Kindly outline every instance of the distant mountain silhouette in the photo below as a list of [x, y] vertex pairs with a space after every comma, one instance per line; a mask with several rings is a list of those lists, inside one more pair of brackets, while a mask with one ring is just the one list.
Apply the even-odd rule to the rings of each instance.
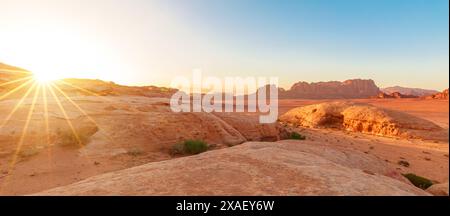
[[395, 99], [402, 98], [419, 98], [419, 96], [413, 95], [405, 95], [398, 92], [394, 92], [390, 94], [384, 93], [385, 92], [381, 92], [376, 96], [372, 98], [376, 98], [382, 99], [389, 98], [397, 98]]
[[439, 93], [438, 91], [434, 90], [417, 88], [413, 88], [397, 86], [393, 86], [395, 87], [391, 87], [383, 88], [382, 91], [387, 94], [391, 94], [397, 92], [403, 95], [411, 95], [420, 97], [429, 95]]
[[360, 79], [352, 79], [341, 82], [340, 81], [318, 82], [314, 83], [302, 82], [298, 82], [293, 85], [289, 90], [280, 89], [279, 96], [281, 98], [289, 98], [293, 99], [297, 98], [306, 99], [336, 99], [367, 98], [375, 96], [380, 93], [380, 89], [376, 85], [373, 80], [367, 79], [368, 80]]

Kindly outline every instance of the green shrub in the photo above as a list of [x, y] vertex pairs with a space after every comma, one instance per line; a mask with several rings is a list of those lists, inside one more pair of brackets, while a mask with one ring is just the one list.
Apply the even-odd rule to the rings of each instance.
[[171, 149], [172, 154], [198, 154], [204, 152], [208, 150], [208, 146], [206, 142], [199, 140], [187, 140], [182, 143], [174, 144], [176, 145], [172, 146], [172, 151]]
[[290, 139], [299, 140], [305, 140], [306, 138], [306, 137], [296, 132], [292, 132], [289, 137]]
[[423, 177], [415, 175], [416, 174], [409, 173], [407, 174], [403, 174], [403, 176], [407, 178], [411, 183], [417, 187], [422, 189], [424, 190], [428, 188], [433, 185], [432, 181]]
[[198, 140], [188, 140], [184, 142], [184, 149], [186, 153], [191, 154], [198, 154], [207, 151], [208, 147], [208, 146], [204, 141]]

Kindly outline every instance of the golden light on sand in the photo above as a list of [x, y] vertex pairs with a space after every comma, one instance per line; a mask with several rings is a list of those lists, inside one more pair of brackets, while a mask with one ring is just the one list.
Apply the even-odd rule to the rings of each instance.
[[[25, 138], [29, 133], [28, 129], [33, 115], [39, 112], [43, 112], [44, 116], [47, 146], [51, 148], [49, 127], [49, 121], [48, 100], [54, 100], [56, 104], [63, 116], [73, 135], [76, 139], [77, 145], [81, 146], [83, 145], [76, 130], [75, 129], [72, 121], [67, 114], [66, 108], [61, 102], [61, 100], [65, 100], [69, 101], [71, 106], [73, 106], [95, 124], [98, 125], [88, 114], [61, 89], [58, 85], [67, 86], [81, 90], [91, 95], [99, 97], [98, 96], [78, 86], [67, 83], [61, 79], [60, 73], [54, 72], [50, 70], [37, 70], [32, 73], [32, 76], [29, 76], [11, 81], [2, 84], [2, 86], [6, 86], [16, 84], [17, 86], [12, 88], [4, 93], [0, 94], [0, 100], [6, 99], [11, 95], [18, 92], [23, 92], [19, 97], [13, 107], [6, 117], [0, 121], [0, 129], [2, 129], [12, 118], [18, 110], [26, 106], [29, 106], [24, 124], [23, 125], [22, 132], [16, 144], [16, 147], [13, 155], [9, 162], [8, 169], [8, 173], [11, 173], [14, 169], [19, 159], [19, 155], [25, 142]], [[0, 194], [9, 181], [9, 175], [4, 178], [0, 185]], [[17, 73], [24, 73], [21, 71], [17, 71]], [[40, 100], [41, 106], [38, 105]], [[50, 153], [48, 157], [52, 157]]]

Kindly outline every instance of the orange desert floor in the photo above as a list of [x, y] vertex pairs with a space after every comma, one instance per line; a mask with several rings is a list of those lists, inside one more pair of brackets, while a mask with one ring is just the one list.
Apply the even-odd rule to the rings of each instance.
[[[127, 127], [123, 129], [110, 127], [120, 135], [121, 132], [130, 132], [130, 141], [117, 139], [117, 142], [125, 142], [120, 146], [128, 150], [118, 151], [123, 148], [116, 148], [118, 144], [111, 144], [112, 148], [108, 148], [109, 142], [102, 143], [99, 135], [95, 135], [92, 142], [85, 146], [86, 150], [56, 146], [50, 147], [40, 146], [37, 150], [23, 153], [11, 167], [11, 150], [0, 147], [0, 183], [2, 187], [0, 194], [5, 195], [21, 195], [34, 193], [77, 182], [90, 177], [104, 173], [136, 166], [151, 162], [172, 159], [167, 142], [148, 142], [152, 138], [139, 139], [135, 137], [144, 136], [138, 129]], [[386, 162], [391, 167], [402, 173], [413, 173], [430, 179], [436, 182], [448, 182], [449, 172], [449, 146], [448, 141], [431, 141], [412, 139], [390, 138], [362, 134], [329, 129], [309, 129], [303, 128], [299, 131], [306, 136], [309, 141], [320, 143], [325, 146], [333, 146], [333, 148], [353, 150], [372, 155]], [[367, 103], [380, 107], [402, 111], [431, 121], [448, 130], [449, 104], [447, 100], [393, 99], [360, 99], [351, 101]], [[99, 109], [100, 103], [113, 119], [114, 115], [121, 116], [115, 121], [129, 121], [133, 107], [125, 107], [121, 104], [112, 105], [103, 99], [88, 104], [88, 100], [83, 99], [73, 100], [78, 104], [98, 122], [108, 127], [109, 123], [104, 120], [105, 113], [93, 112]], [[280, 115], [293, 108], [333, 100], [279, 100]], [[160, 109], [158, 105], [147, 105], [139, 107], [142, 112], [150, 112]], [[12, 140], [5, 136], [0, 136], [0, 144], [11, 144], [17, 142], [17, 137]], [[138, 126], [145, 129], [150, 123], [143, 120]], [[399, 165], [398, 161], [406, 161], [411, 165], [408, 167]], [[139, 104], [139, 98], [134, 101], [129, 101], [125, 104]], [[176, 132], [161, 131], [154, 134], [171, 134]], [[17, 115], [26, 115], [26, 110], [19, 110]], [[1, 107], [5, 107], [8, 101], [0, 101]], [[218, 145], [217, 148], [225, 148], [227, 145]], [[174, 121], [178, 119], [167, 119], [167, 122]], [[183, 118], [178, 121], [186, 121], [190, 119]], [[0, 111], [4, 113], [11, 108]], [[68, 116], [72, 113], [69, 109]], [[1, 118], [6, 118], [3, 113]], [[180, 126], [185, 125], [179, 122]], [[141, 147], [145, 145], [151, 147]], [[105, 151], [103, 155], [101, 151]]]

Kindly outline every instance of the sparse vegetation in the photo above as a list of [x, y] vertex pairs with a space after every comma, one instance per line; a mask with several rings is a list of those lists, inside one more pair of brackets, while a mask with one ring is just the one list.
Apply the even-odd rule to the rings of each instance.
[[208, 150], [208, 144], [205, 142], [201, 140], [187, 140], [182, 143], [175, 144], [172, 148], [171, 154], [198, 154], [204, 152]]
[[403, 174], [403, 176], [407, 178], [411, 183], [417, 187], [422, 189], [424, 190], [428, 188], [433, 185], [433, 182], [430, 180], [426, 178], [419, 176], [416, 175], [412, 173], [407, 173], [409, 174]]
[[204, 141], [198, 140], [188, 140], [184, 142], [184, 147], [185, 152], [191, 154], [198, 154], [207, 151], [208, 147], [208, 146]]
[[292, 132], [289, 137], [289, 139], [300, 140], [305, 140], [306, 138], [306, 137], [296, 132]]

